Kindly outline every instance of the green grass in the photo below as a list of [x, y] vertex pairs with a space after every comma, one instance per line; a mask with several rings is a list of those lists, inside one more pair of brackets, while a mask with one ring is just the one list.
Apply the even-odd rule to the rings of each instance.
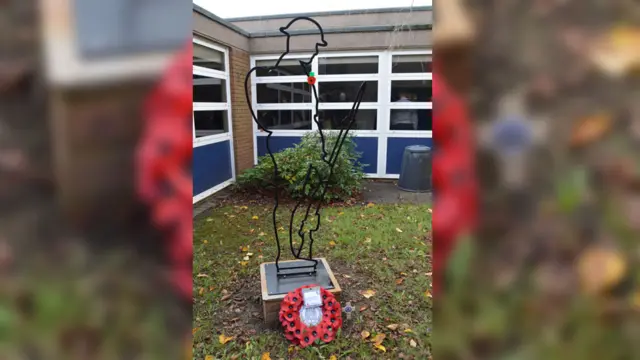
[[[259, 263], [273, 261], [276, 251], [275, 242], [271, 227], [270, 207], [254, 207], [231, 206], [213, 210], [194, 223], [194, 359], [203, 359], [209, 354], [215, 359], [258, 359], [267, 351], [272, 359], [329, 359], [333, 354], [338, 359], [397, 359], [401, 357], [427, 359], [430, 354], [431, 300], [425, 292], [431, 288], [430, 265], [430, 230], [431, 216], [426, 205], [372, 205], [342, 208], [323, 209], [321, 230], [314, 245], [314, 256], [326, 257], [343, 289], [342, 305], [350, 301], [356, 310], [350, 319], [345, 318], [341, 334], [331, 343], [302, 349], [292, 348], [279, 330], [267, 330], [262, 324], [260, 297]], [[372, 343], [361, 338], [362, 330], [370, 331], [372, 339], [377, 333], [384, 333], [386, 337], [382, 344], [386, 349], [386, 353], [374, 348]], [[372, 289], [377, 293], [368, 300], [358, 292]], [[235, 337], [230, 341], [221, 345], [219, 338], [221, 334]], [[280, 228], [281, 238], [288, 239], [288, 226]], [[293, 256], [285, 250], [286, 239], [283, 243], [283, 253], [288, 260]], [[386, 327], [391, 324], [398, 324], [398, 329], [393, 331]], [[281, 220], [285, 220], [288, 210], [283, 208]], [[248, 252], [253, 254], [246, 263], [243, 258]]]

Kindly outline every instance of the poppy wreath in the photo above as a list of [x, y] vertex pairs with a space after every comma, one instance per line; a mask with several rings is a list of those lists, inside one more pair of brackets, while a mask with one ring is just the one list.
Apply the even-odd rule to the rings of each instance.
[[293, 343], [303, 348], [312, 344], [317, 340], [328, 343], [335, 339], [337, 332], [342, 326], [342, 310], [341, 306], [332, 293], [321, 287], [320, 288], [323, 303], [322, 308], [323, 317], [319, 324], [315, 326], [308, 326], [301, 321], [300, 316], [300, 311], [303, 305], [302, 289], [314, 287], [318, 285], [307, 285], [292, 291], [286, 295], [281, 304], [279, 315], [279, 319], [283, 327], [286, 338]]
[[151, 218], [155, 226], [163, 232], [166, 243], [166, 251], [171, 265], [171, 280], [179, 294], [190, 301], [192, 297], [192, 190], [191, 169], [193, 145], [192, 138], [192, 45], [190, 40], [186, 47], [179, 52], [145, 102], [144, 113], [144, 130], [136, 153], [136, 182], [138, 192], [143, 201], [149, 206]]
[[442, 289], [444, 279], [443, 275], [446, 268], [448, 259], [455, 248], [460, 236], [474, 229], [477, 221], [478, 193], [474, 160], [475, 144], [474, 144], [472, 123], [468, 113], [467, 105], [463, 97], [448, 86], [446, 80], [438, 75], [440, 64], [436, 62], [434, 66], [433, 84], [434, 94], [434, 101], [440, 105], [434, 109], [433, 118], [434, 143], [437, 149], [433, 161], [433, 184], [437, 198], [434, 205], [434, 212], [438, 215], [433, 217], [432, 231], [433, 235], [433, 293], [436, 297]]

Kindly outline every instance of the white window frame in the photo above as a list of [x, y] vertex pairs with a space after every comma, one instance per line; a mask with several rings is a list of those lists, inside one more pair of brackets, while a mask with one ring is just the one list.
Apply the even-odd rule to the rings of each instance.
[[[390, 130], [390, 114], [392, 109], [432, 109], [432, 102], [401, 103], [391, 103], [391, 81], [432, 80], [432, 73], [412, 73], [392, 74], [392, 56], [403, 55], [432, 55], [432, 49], [423, 50], [375, 51], [357, 52], [331, 52], [319, 54], [312, 63], [312, 70], [316, 75], [317, 81], [315, 86], [319, 87], [322, 82], [348, 82], [377, 81], [378, 87], [378, 102], [366, 102], [361, 103], [360, 109], [377, 110], [377, 119], [376, 130], [354, 130], [349, 133], [357, 137], [374, 137], [379, 139], [378, 148], [377, 172], [366, 176], [376, 178], [398, 178], [398, 175], [386, 175], [387, 159], [387, 146], [388, 138], [432, 138], [432, 130]], [[318, 72], [320, 58], [342, 57], [369, 57], [378, 56], [379, 72], [374, 74], [322, 75]], [[313, 119], [315, 112], [315, 98], [311, 103], [303, 104], [257, 104], [256, 84], [276, 83], [306, 82], [306, 76], [279, 76], [259, 77], [253, 72], [252, 77], [252, 103], [256, 112], [262, 110], [311, 110]], [[312, 130], [273, 130], [273, 137], [302, 136], [312, 131], [318, 131], [317, 123], [312, 122]], [[340, 110], [351, 109], [353, 103], [324, 103], [319, 105], [319, 110]], [[253, 125], [254, 135], [254, 163], [257, 164], [258, 155], [257, 142], [258, 137], [267, 136], [265, 132], [260, 132], [254, 121]], [[251, 67], [255, 67], [257, 62], [261, 60], [273, 60], [278, 59], [280, 55], [262, 55], [251, 57]], [[288, 54], [284, 59], [308, 59], [312, 54], [308, 53]], [[325, 130], [330, 132], [339, 130]]]
[[200, 39], [194, 38], [193, 43], [210, 48], [223, 53], [225, 65], [225, 71], [220, 71], [197, 66], [193, 65], [193, 74], [213, 78], [224, 80], [225, 84], [226, 98], [226, 102], [193, 103], [193, 116], [198, 111], [226, 111], [227, 117], [227, 123], [228, 131], [224, 133], [200, 137], [196, 138], [195, 127], [195, 120], [193, 120], [193, 139], [194, 147], [202, 146], [233, 139], [231, 95], [230, 87], [229, 64], [229, 55], [227, 49], [213, 43]]
[[[193, 123], [192, 130], [193, 147], [195, 148], [226, 141], [229, 141], [230, 150], [231, 178], [211, 189], [206, 190], [199, 194], [194, 194], [193, 202], [194, 204], [201, 200], [226, 187], [235, 182], [236, 178], [235, 159], [233, 139], [233, 127], [231, 99], [230, 68], [229, 53], [228, 49], [214, 43], [198, 38], [193, 37], [193, 43], [224, 53], [225, 71], [220, 71], [193, 65], [193, 74], [224, 80], [226, 87], [226, 102], [222, 103], [193, 103], [192, 122]], [[200, 137], [196, 137], [194, 116], [196, 111], [226, 111], [228, 131], [225, 133]]]

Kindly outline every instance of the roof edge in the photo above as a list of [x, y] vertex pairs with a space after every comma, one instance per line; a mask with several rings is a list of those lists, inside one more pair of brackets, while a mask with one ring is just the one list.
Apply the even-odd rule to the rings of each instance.
[[[400, 26], [390, 25], [368, 26], [339, 27], [324, 29], [324, 34], [340, 33], [342, 34], [347, 33], [385, 32], [398, 31], [402, 32], [407, 31], [431, 30], [433, 26], [426, 24], [416, 24], [412, 25], [406, 25]], [[269, 31], [267, 32], [254, 32], [250, 34], [250, 38], [260, 38], [286, 36], [278, 31]], [[293, 36], [300, 35], [309, 35], [318, 34], [317, 29], [303, 29], [299, 30], [290, 30], [289, 34]]]
[[211, 20], [235, 32], [248, 38], [252, 35], [245, 30], [217, 16], [205, 9], [198, 5], [194, 3], [193, 6], [193, 10]]
[[346, 10], [302, 13], [284, 14], [261, 16], [255, 16], [231, 18], [227, 18], [222, 21], [229, 22], [240, 22], [245, 21], [268, 20], [288, 18], [299, 17], [303, 16], [310, 17], [326, 16], [347, 15], [375, 14], [378, 13], [396, 13], [418, 11], [432, 11], [434, 6], [416, 6], [414, 7], [406, 7], [384, 8], [368, 9]]

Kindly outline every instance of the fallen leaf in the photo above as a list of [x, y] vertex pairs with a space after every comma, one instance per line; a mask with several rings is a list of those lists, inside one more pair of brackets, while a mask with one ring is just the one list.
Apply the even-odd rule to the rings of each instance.
[[412, 329], [408, 328], [404, 330], [404, 333], [412, 333], [413, 332]]
[[242, 252], [247, 252], [249, 249], [249, 247], [247, 246], [243, 246], [241, 249]]
[[363, 241], [366, 243], [371, 243], [372, 239], [371, 238], [367, 238]]
[[632, 306], [637, 310], [640, 309], [640, 290], [637, 290], [633, 295], [631, 299]]
[[349, 279], [351, 278], [351, 276], [346, 274], [343, 274], [343, 277]]
[[371, 208], [375, 206], [375, 204], [373, 203], [369, 203], [365, 206], [368, 208]]
[[340, 216], [344, 215], [344, 212], [339, 212], [338, 215]]
[[396, 231], [400, 233], [404, 232], [401, 230], [402, 229], [396, 228]]
[[415, 348], [417, 345], [416, 341], [412, 339], [410, 341], [410, 346]]
[[612, 126], [613, 120], [611, 115], [607, 113], [600, 113], [598, 114], [592, 115], [578, 121], [577, 125], [573, 129], [571, 136], [570, 143], [571, 146], [576, 147], [583, 146], [598, 140], [604, 136], [609, 131]]
[[208, 240], [203, 240], [204, 245], [205, 244], [208, 244]]
[[577, 269], [583, 289], [588, 293], [598, 293], [607, 290], [616, 285], [620, 282], [626, 273], [627, 269], [626, 261], [621, 253], [615, 249], [600, 247], [594, 247], [583, 252], [578, 260]]
[[368, 330], [363, 330], [360, 335], [363, 340], [368, 338], [370, 336], [370, 332], [366, 331]]
[[432, 272], [427, 272], [426, 275], [428, 276], [432, 276]]
[[242, 267], [243, 265], [243, 267], [248, 265], [249, 262], [247, 261], [241, 261], [240, 263]]
[[367, 290], [358, 292], [363, 296], [368, 299], [375, 295], [376, 293], [376, 291], [372, 290]]
[[253, 256], [253, 253], [247, 253], [246, 255], [249, 257]]
[[244, 261], [249, 261], [250, 259], [250, 257], [248, 256], [246, 256], [244, 257], [243, 258]]
[[387, 326], [387, 328], [393, 331], [396, 331], [397, 330], [399, 325], [397, 324], [391, 324]]
[[379, 344], [374, 344], [374, 347], [379, 350], [385, 353], [386, 353], [386, 349], [383, 345]]
[[254, 215], [253, 217], [252, 215], [252, 220], [258, 220], [259, 218], [259, 217]]
[[337, 357], [335, 355], [331, 355], [329, 359], [330, 360], [337, 360]]
[[192, 335], [196, 333], [199, 329], [200, 328], [195, 327], [197, 328], [193, 328], [192, 331]]
[[266, 352], [262, 354], [261, 359], [262, 360], [271, 360], [270, 353]]
[[289, 345], [288, 349], [288, 353], [290, 354], [295, 350], [295, 346], [293, 345]]
[[372, 342], [375, 344], [381, 344], [386, 337], [387, 336], [383, 333], [378, 333], [372, 340]]
[[264, 232], [260, 232], [258, 235], [258, 236], [262, 236], [260, 237], [265, 236], [265, 233]]
[[223, 334], [222, 333], [219, 337], [219, 340], [220, 344], [224, 344], [223, 345], [234, 339], [234, 337], [232, 336], [228, 337]]
[[428, 289], [424, 291], [426, 292], [424, 293], [425, 297], [432, 298], [432, 295]]
[[213, 355], [206, 355], [205, 358], [205, 360], [214, 360], [214, 359]]
[[360, 307], [359, 311], [361, 312], [366, 311], [369, 307], [370, 306], [365, 306], [367, 305]]
[[202, 296], [205, 290], [202, 286], [199, 290], [199, 295], [200, 295]]
[[400, 285], [404, 282], [404, 278], [398, 278], [400, 279], [396, 279], [396, 281], [395, 281], [397, 285]]
[[427, 211], [430, 213], [432, 213], [432, 209], [430, 207]]
[[331, 241], [330, 240], [329, 245], [333, 247], [334, 246], [336, 245], [335, 241]]
[[213, 291], [214, 290], [214, 286], [210, 286], [209, 289], [209, 291]]
[[209, 277], [209, 275], [201, 273], [197, 275], [198, 278], [207, 277]]
[[640, 54], [637, 50], [640, 46], [640, 31], [637, 27], [625, 26], [618, 26], [595, 42], [590, 52], [590, 58], [593, 63], [603, 71], [611, 76], [618, 77], [637, 69], [640, 65]]
[[213, 219], [211, 218], [207, 218], [206, 221], [209, 222], [213, 221]]

